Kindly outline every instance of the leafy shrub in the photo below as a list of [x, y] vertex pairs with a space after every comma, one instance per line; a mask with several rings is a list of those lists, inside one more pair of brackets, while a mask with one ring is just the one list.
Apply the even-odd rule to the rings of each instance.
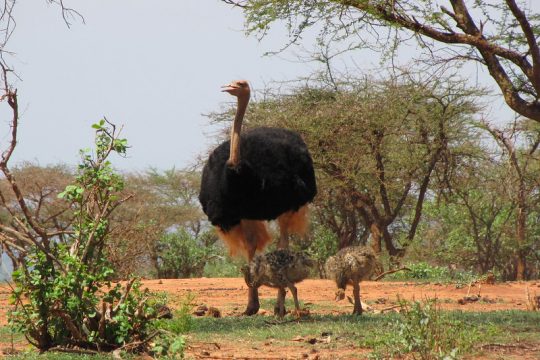
[[425, 262], [416, 263], [405, 265], [411, 271], [401, 271], [386, 276], [384, 280], [393, 280], [397, 281], [414, 280], [428, 281], [447, 282], [456, 282], [460, 283], [469, 282], [478, 278], [478, 275], [467, 271], [456, 271], [452, 272], [448, 267], [437, 266], [431, 265]]
[[406, 265], [411, 271], [398, 272], [393, 274], [387, 278], [392, 278], [396, 280], [414, 279], [423, 280], [450, 280], [451, 276], [450, 272], [446, 267], [434, 266], [424, 262], [420, 262], [418, 263]]
[[12, 298], [15, 308], [9, 315], [11, 327], [24, 333], [29, 342], [42, 351], [55, 347], [80, 347], [93, 350], [104, 351], [122, 348], [135, 351], [143, 349], [146, 340], [150, 335], [150, 320], [157, 316], [158, 301], [151, 301], [151, 294], [140, 289], [140, 283], [133, 278], [124, 285], [111, 283], [110, 279], [114, 272], [108, 263], [103, 250], [109, 234], [109, 215], [126, 200], [119, 197], [124, 185], [122, 177], [116, 174], [107, 158], [112, 153], [124, 155], [127, 149], [127, 140], [118, 138], [114, 125], [102, 120], [92, 127], [96, 129], [95, 148], [93, 153], [88, 150], [81, 151], [82, 161], [78, 168], [76, 180], [58, 196], [68, 201], [73, 213], [69, 229], [58, 238], [49, 237], [44, 229], [36, 226], [42, 241], [36, 241], [28, 248], [22, 264], [13, 274], [14, 288]]
[[384, 338], [376, 345], [371, 357], [377, 359], [388, 359], [404, 354], [411, 354], [413, 359], [432, 360], [450, 360], [460, 358], [463, 354], [468, 352], [479, 337], [478, 330], [468, 326], [464, 322], [454, 319], [440, 310], [435, 299], [430, 299], [422, 303], [418, 301], [410, 302], [401, 301], [401, 316], [391, 324], [391, 329]]
[[312, 240], [307, 250], [307, 251], [310, 256], [317, 264], [317, 268], [319, 277], [324, 278], [325, 276], [324, 265], [326, 261], [330, 256], [334, 255], [337, 251], [337, 244], [338, 242], [336, 234], [333, 231], [326, 227], [321, 226], [317, 226], [314, 231]]
[[206, 237], [204, 233], [199, 236], [195, 236], [183, 228], [179, 228], [177, 231], [163, 235], [157, 244], [158, 254], [158, 276], [161, 278], [178, 278], [201, 277], [203, 273], [205, 265], [212, 259], [216, 258], [216, 247], [212, 244], [205, 243]]
[[219, 277], [217, 278], [226, 277], [238, 277], [242, 276], [240, 269], [243, 264], [245, 264], [245, 260], [240, 258], [234, 258], [224, 253], [228, 250], [222, 249], [221, 254], [217, 257], [207, 263], [204, 269], [203, 276], [212, 278], [213, 277]]
[[188, 294], [180, 307], [175, 313], [174, 318], [170, 320], [158, 320], [154, 321], [154, 326], [161, 334], [152, 345], [151, 351], [154, 356], [157, 356], [162, 359], [184, 359], [185, 341], [185, 334], [190, 331], [193, 326], [192, 307], [194, 296]]

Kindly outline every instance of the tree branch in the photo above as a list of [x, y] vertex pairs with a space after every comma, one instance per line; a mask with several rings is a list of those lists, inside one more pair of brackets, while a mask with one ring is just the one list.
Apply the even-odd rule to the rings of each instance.
[[536, 37], [531, 26], [524, 13], [518, 6], [514, 0], [505, 0], [508, 6], [519, 23], [522, 30], [527, 40], [530, 52], [533, 62], [536, 66], [533, 67], [532, 74], [529, 78], [530, 79], [537, 94], [540, 94], [540, 67], [537, 65], [540, 64], [540, 50], [537, 42]]

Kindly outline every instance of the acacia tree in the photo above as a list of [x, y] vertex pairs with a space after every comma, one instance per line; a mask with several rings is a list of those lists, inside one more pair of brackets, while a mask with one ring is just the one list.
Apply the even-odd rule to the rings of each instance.
[[333, 199], [336, 193], [342, 194], [346, 206], [353, 210], [360, 220], [354, 224], [359, 227], [356, 237], [361, 234], [363, 228], [369, 228], [374, 248], [380, 252], [383, 244], [391, 255], [399, 255], [403, 253], [396, 241], [398, 235], [405, 234], [404, 246], [413, 239], [421, 216], [423, 203], [428, 193], [430, 182], [435, 171], [443, 171], [446, 167], [442, 165], [454, 147], [458, 147], [461, 141], [468, 141], [468, 134], [465, 124], [476, 110], [473, 99], [475, 92], [447, 79], [434, 80], [427, 84], [409, 75], [384, 81], [360, 80], [338, 89], [321, 88], [318, 84], [310, 84], [289, 94], [267, 95], [262, 101], [256, 101], [251, 105], [246, 118], [246, 126], [263, 125], [281, 126], [297, 130], [304, 136], [313, 157], [321, 193], [328, 192], [328, 196], [321, 195], [320, 199]]
[[325, 228], [331, 230], [337, 238], [337, 248], [340, 249], [357, 244], [365, 244], [369, 236], [370, 232], [357, 208], [346, 190], [341, 187], [329, 187], [319, 188], [316, 204], [314, 208], [316, 222]]
[[515, 121], [511, 126], [501, 130], [485, 121], [482, 125], [498, 144], [509, 169], [505, 177], [508, 181], [508, 190], [516, 208], [515, 220], [516, 224], [515, 231], [515, 253], [516, 280], [525, 280], [527, 269], [527, 258], [533, 247], [528, 235], [528, 219], [536, 201], [534, 196], [538, 190], [538, 161], [538, 148], [540, 144], [540, 128], [537, 124], [525, 119], [525, 121]]
[[[11, 175], [18, 180], [17, 184], [34, 217], [47, 228], [56, 229], [56, 234], [62, 241], [66, 234], [66, 229], [71, 225], [72, 213], [63, 200], [58, 198], [58, 194], [62, 192], [69, 183], [73, 181], [73, 174], [66, 166], [48, 166], [44, 167], [31, 163], [24, 163], [11, 168]], [[17, 269], [20, 264], [16, 248], [10, 245], [10, 240], [17, 237], [7, 235], [9, 231], [8, 229], [23, 233], [23, 229], [17, 221], [12, 221], [16, 218], [20, 219], [24, 217], [15, 195], [11, 188], [10, 182], [4, 177], [0, 181], [0, 237], [0, 241], [3, 246], [3, 252], [8, 255], [12, 262], [13, 268]], [[25, 248], [28, 243], [17, 241], [19, 247]]]
[[460, 61], [472, 61], [484, 65], [497, 84], [508, 106], [519, 114], [540, 122], [540, 48], [537, 41], [540, 31], [540, 16], [529, 9], [525, 1], [507, 0], [480, 0], [468, 3], [464, 0], [425, 1], [421, 0], [324, 0], [320, 1], [302, 0], [221, 0], [243, 8], [246, 18], [247, 33], [255, 33], [264, 36], [274, 22], [284, 21], [288, 29], [291, 43], [298, 41], [310, 28], [318, 29], [321, 37], [336, 40], [348, 40], [362, 47], [368, 46], [393, 51], [405, 40], [414, 37], [434, 62]]
[[511, 182], [507, 176], [505, 167], [483, 147], [478, 146], [469, 150], [470, 155], [455, 165], [452, 174], [444, 179], [445, 186], [441, 187], [439, 194], [429, 202], [424, 220], [414, 245], [415, 257], [446, 264], [459, 264], [460, 267], [474, 269], [483, 274], [489, 271], [495, 271], [505, 279], [515, 279], [515, 264], [513, 253], [515, 249], [511, 224], [514, 219], [515, 202], [510, 195]]

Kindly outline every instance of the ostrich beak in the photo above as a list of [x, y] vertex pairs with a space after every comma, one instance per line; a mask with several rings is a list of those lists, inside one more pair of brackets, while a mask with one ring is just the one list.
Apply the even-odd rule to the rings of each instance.
[[225, 92], [230, 92], [236, 89], [238, 89], [238, 86], [232, 84], [228, 84], [226, 85], [225, 85], [221, 87], [223, 89], [220, 91]]

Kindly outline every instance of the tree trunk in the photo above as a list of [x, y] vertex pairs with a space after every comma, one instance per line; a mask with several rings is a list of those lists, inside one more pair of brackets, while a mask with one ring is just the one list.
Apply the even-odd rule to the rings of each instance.
[[378, 226], [374, 221], [370, 226], [372, 241], [372, 247], [376, 254], [380, 254], [382, 251], [382, 233]]
[[526, 260], [524, 246], [526, 242], [526, 216], [527, 218], [526, 210], [524, 204], [519, 204], [518, 209], [517, 221], [516, 238], [517, 243], [516, 266], [516, 280], [524, 280], [525, 278]]

